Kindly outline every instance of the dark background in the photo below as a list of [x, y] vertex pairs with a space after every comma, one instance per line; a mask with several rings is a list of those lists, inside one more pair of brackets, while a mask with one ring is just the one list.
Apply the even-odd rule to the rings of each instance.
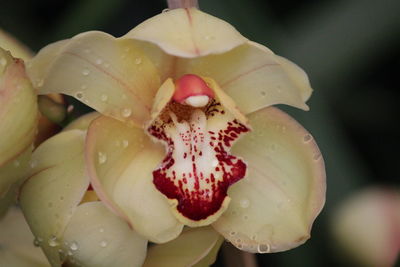
[[[305, 112], [286, 107], [283, 108], [304, 125], [315, 137], [325, 158], [328, 178], [328, 191], [326, 207], [314, 225], [312, 239], [302, 246], [288, 252], [257, 256], [260, 266], [352, 266], [342, 254], [336, 252], [329, 228], [333, 221], [331, 215], [336, 206], [349, 195], [369, 185], [380, 185], [399, 186], [399, 114], [399, 109], [400, 37], [400, 0], [297, 0], [200, 0], [200, 9], [230, 22], [246, 37], [266, 45], [276, 53], [297, 63], [307, 72], [315, 91], [308, 104], [312, 111]], [[165, 2], [160, 0], [145, 1], [121, 0], [108, 1], [88, 0], [74, 0], [64, 1], [44, 0], [40, 1], [20, 0], [8, 1], [0, 0], [0, 28], [10, 32], [34, 51], [53, 41], [69, 38], [78, 33], [89, 30], [101, 30], [117, 36], [121, 36], [142, 21], [158, 13], [166, 7]], [[222, 256], [214, 266], [223, 266]]]

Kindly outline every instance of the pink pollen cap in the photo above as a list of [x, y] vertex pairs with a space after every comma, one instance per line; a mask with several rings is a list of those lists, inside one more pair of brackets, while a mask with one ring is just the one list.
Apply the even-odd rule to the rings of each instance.
[[173, 96], [173, 100], [179, 103], [183, 103], [188, 97], [205, 95], [211, 98], [214, 98], [214, 93], [212, 90], [201, 77], [193, 74], [185, 74], [175, 81], [175, 91]]

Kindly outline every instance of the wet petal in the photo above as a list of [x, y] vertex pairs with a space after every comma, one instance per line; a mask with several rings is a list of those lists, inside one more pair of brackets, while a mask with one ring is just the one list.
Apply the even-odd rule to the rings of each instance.
[[102, 116], [94, 121], [89, 128], [86, 149], [86, 157], [89, 173], [93, 186], [101, 200], [116, 213], [128, 221], [136, 231], [152, 241], [157, 243], [169, 241], [177, 236], [181, 232], [183, 225], [178, 222], [172, 214], [166, 200], [162, 194], [157, 191], [152, 182], [152, 172], [161, 161], [165, 154], [163, 145], [155, 144], [140, 128], [130, 128], [115, 119]]
[[2, 220], [0, 220], [0, 227], [1, 231], [0, 238], [0, 266], [15, 267], [45, 267], [49, 265], [42, 251], [38, 248], [34, 246], [34, 238], [20, 210], [16, 208], [12, 208]]
[[111, 213], [101, 202], [89, 202], [79, 206], [76, 210], [64, 232], [63, 254], [66, 258], [66, 262], [75, 266], [96, 267], [106, 267], [113, 266], [124, 267], [141, 266], [145, 259], [147, 247], [147, 241], [129, 228], [128, 224], [120, 218]]
[[342, 249], [340, 253], [345, 255], [346, 261], [352, 259], [359, 266], [395, 266], [400, 254], [400, 191], [393, 189], [372, 187], [352, 195], [350, 198], [343, 202], [330, 221], [335, 239]]
[[309, 238], [312, 223], [322, 208], [325, 200], [325, 173], [323, 160], [319, 150], [311, 135], [300, 125], [286, 114], [278, 109], [270, 107], [254, 113], [249, 116], [249, 121], [254, 130], [246, 135], [233, 147], [232, 151], [243, 158], [248, 163], [248, 170], [247, 177], [231, 187], [228, 195], [233, 199], [227, 210], [213, 226], [218, 231], [235, 246], [246, 251], [262, 253], [284, 251], [302, 244]]
[[[223, 240], [219, 234], [210, 227], [202, 227], [200, 228], [194, 228], [185, 230], [179, 237], [167, 243], [150, 247], [146, 260], [143, 266], [146, 267], [173, 267], [196, 266], [210, 266], [215, 260], [215, 256]], [[204, 263], [201, 265], [198, 263]]]
[[190, 58], [212, 54], [216, 54], [225, 52], [247, 41], [236, 29], [226, 22], [217, 18], [202, 12], [194, 8], [189, 9], [176, 9], [163, 13], [151, 18], [140, 24], [121, 38], [131, 38], [150, 42], [156, 44], [168, 54], [180, 57], [186, 57]]
[[[58, 51], [58, 54], [51, 64], [47, 72], [30, 73], [32, 80], [43, 84], [36, 84], [41, 94], [52, 93], [63, 93], [73, 96], [103, 114], [125, 121], [129, 121], [140, 126], [149, 118], [152, 100], [160, 85], [160, 81], [155, 67], [141, 50], [137, 48], [134, 40], [119, 40], [107, 34], [100, 32], [88, 32], [76, 36]], [[46, 51], [49, 47], [42, 50], [31, 62], [32, 69], [37, 69], [37, 64], [42, 64], [42, 62], [48, 60], [48, 56], [52, 54]]]
[[58, 250], [60, 245], [60, 239], [68, 222], [82, 198], [89, 184], [89, 178], [86, 176], [84, 162], [83, 151], [85, 132], [78, 130], [73, 130], [61, 133], [49, 139], [36, 149], [32, 156], [31, 165], [30, 177], [23, 185], [20, 194], [20, 204], [28, 223], [38, 242], [44, 251], [50, 262], [57, 267], [60, 263]]
[[245, 114], [253, 112], [262, 108], [277, 104], [285, 104], [306, 110], [309, 110], [305, 102], [310, 96], [312, 91], [307, 76], [303, 70], [293, 63], [285, 59], [274, 54], [266, 48], [253, 42], [249, 42], [223, 54], [206, 56], [189, 60], [181, 60], [176, 65], [176, 74], [177, 76], [187, 73], [192, 73], [204, 76], [212, 77], [219, 85], [236, 103], [239, 109]]
[[91, 122], [98, 117], [102, 115], [97, 112], [90, 112], [76, 119], [67, 125], [63, 130], [64, 131], [72, 130], [76, 129], [78, 130], [82, 130], [86, 131], [88, 128]]
[[0, 140], [0, 167], [12, 160], [28, 148], [32, 144], [35, 134], [38, 115], [36, 97], [33, 91], [30, 81], [26, 75], [24, 65], [21, 60], [14, 59], [6, 52], [0, 48]]

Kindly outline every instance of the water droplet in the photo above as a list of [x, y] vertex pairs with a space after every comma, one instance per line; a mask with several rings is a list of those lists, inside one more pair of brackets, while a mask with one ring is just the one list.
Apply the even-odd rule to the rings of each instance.
[[131, 109], [129, 108], [123, 108], [121, 112], [121, 115], [126, 118], [130, 116], [132, 113]]
[[103, 240], [100, 242], [100, 246], [104, 248], [108, 245], [107, 241]]
[[37, 79], [36, 82], [36, 86], [38, 87], [42, 87], [44, 83], [44, 80], [42, 79]]
[[268, 253], [270, 250], [270, 245], [268, 244], [259, 244], [257, 247], [258, 252], [261, 253]]
[[39, 247], [43, 240], [44, 239], [38, 238], [35, 237], [33, 241], [33, 243], [35, 247]]
[[81, 92], [77, 92], [75, 95], [76, 98], [81, 99], [83, 98], [84, 94]]
[[264, 91], [262, 91], [260, 92], [261, 96], [265, 97], [266, 96], [266, 92]]
[[250, 204], [250, 201], [247, 199], [244, 199], [240, 200], [240, 206], [243, 208], [248, 208]]
[[251, 238], [251, 240], [256, 240], [257, 239], [257, 235], [252, 235]]
[[305, 142], [308, 142], [312, 140], [312, 136], [310, 134], [306, 134], [303, 138], [304, 143]]
[[204, 38], [206, 40], [215, 40], [215, 36], [206, 35]]
[[99, 232], [103, 233], [104, 232], [104, 228], [100, 228], [99, 231]]
[[242, 219], [243, 217], [243, 220], [248, 220], [248, 215], [243, 215]]
[[103, 60], [99, 58], [98, 59], [97, 58], [95, 62], [97, 62], [95, 63], [99, 65], [103, 63]]
[[78, 246], [77, 242], [72, 242], [70, 246], [70, 248], [73, 252], [74, 251], [78, 250]]
[[171, 10], [168, 8], [166, 8], [162, 10], [162, 13], [165, 13]]
[[0, 65], [5, 66], [7, 64], [7, 60], [5, 58], [1, 58], [0, 61]]
[[99, 152], [98, 153], [98, 161], [100, 164], [104, 164], [107, 160], [107, 155], [105, 153]]
[[86, 76], [89, 75], [90, 71], [87, 69], [83, 69], [82, 71], [82, 75]]
[[142, 63], [142, 59], [140, 58], [136, 58], [135, 60], [135, 64], [139, 65], [140, 64]]
[[108, 100], [108, 96], [104, 94], [102, 95], [101, 96], [101, 100], [104, 102]]
[[236, 231], [232, 231], [228, 234], [231, 236], [235, 236], [237, 234]]
[[122, 146], [125, 148], [129, 146], [129, 141], [127, 140], [122, 140]]
[[55, 237], [54, 235], [50, 237], [48, 241], [48, 243], [50, 247], [54, 247], [59, 245], [59, 243], [56, 236]]
[[36, 167], [38, 163], [36, 159], [32, 159], [29, 164], [31, 168], [35, 168]]

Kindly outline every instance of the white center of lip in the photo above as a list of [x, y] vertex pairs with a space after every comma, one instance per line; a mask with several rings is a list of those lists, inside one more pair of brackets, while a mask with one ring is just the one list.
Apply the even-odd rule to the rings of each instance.
[[206, 95], [199, 95], [195, 96], [191, 96], [185, 99], [185, 104], [189, 105], [193, 107], [204, 107], [209, 101], [209, 97]]

